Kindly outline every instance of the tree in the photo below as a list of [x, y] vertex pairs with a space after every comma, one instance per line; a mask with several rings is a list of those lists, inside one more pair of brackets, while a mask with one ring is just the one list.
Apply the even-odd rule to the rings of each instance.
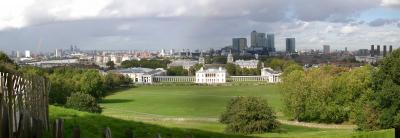
[[177, 67], [171, 67], [167, 70], [167, 74], [171, 76], [186, 76], [188, 75], [188, 71], [181, 66]]
[[230, 100], [226, 108], [225, 112], [221, 115], [220, 120], [221, 123], [227, 124], [226, 130], [230, 132], [245, 134], [258, 133], [269, 132], [275, 129], [279, 126], [279, 122], [277, 122], [275, 114], [272, 108], [268, 106], [267, 100], [256, 97], [237, 97]]
[[96, 99], [88, 94], [83, 93], [79, 92], [75, 92], [77, 93], [70, 94], [72, 95], [67, 98], [67, 101], [65, 106], [68, 108], [77, 109], [75, 110], [91, 112], [96, 113], [101, 113], [101, 109], [102, 110], [98, 104], [97, 105]]
[[203, 64], [197, 64], [193, 65], [192, 67], [190, 67], [189, 71], [189, 75], [194, 76], [196, 72], [196, 71], [200, 70], [201, 67], [203, 67]]
[[237, 75], [236, 69], [237, 71], [237, 66], [236, 65], [231, 63], [227, 63], [225, 66], [226, 69], [228, 74], [234, 76], [232, 75]]
[[107, 67], [108, 65], [108, 68], [112, 70], [113, 69], [115, 69], [115, 65], [114, 61], [108, 61], [106, 64]]

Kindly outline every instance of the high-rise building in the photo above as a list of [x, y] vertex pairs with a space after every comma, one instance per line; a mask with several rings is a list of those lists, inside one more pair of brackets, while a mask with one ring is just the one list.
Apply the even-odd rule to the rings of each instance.
[[256, 31], [252, 31], [251, 34], [251, 47], [254, 48], [267, 47], [267, 41], [265, 33], [257, 33]]
[[374, 57], [375, 54], [374, 45], [371, 45], [370, 53], [371, 57]]
[[30, 58], [31, 56], [31, 52], [28, 50], [25, 51], [25, 56], [26, 58]]
[[387, 53], [387, 46], [385, 44], [383, 47], [383, 56], [386, 57]]
[[257, 39], [256, 40], [257, 34], [257, 33], [255, 30], [251, 32], [251, 45], [249, 46], [253, 47], [256, 47]]
[[232, 45], [234, 50], [238, 52], [240, 52], [246, 49], [247, 47], [247, 39], [245, 38], [233, 38], [232, 41]]
[[330, 46], [328, 45], [323, 45], [323, 50], [324, 54], [329, 54], [330, 52]]
[[375, 50], [376, 54], [374, 55], [380, 56], [381, 51], [380, 50], [380, 45], [378, 45], [377, 48], [376, 52]]
[[286, 52], [289, 53], [294, 53], [295, 51], [295, 38], [286, 38]]
[[391, 54], [393, 49], [392, 50], [392, 45], [390, 45], [389, 48], [389, 54]]
[[274, 34], [267, 34], [267, 48], [269, 52], [275, 52], [276, 51], [275, 48], [275, 43]]
[[62, 49], [56, 49], [55, 53], [55, 57], [62, 57], [63, 55]]
[[16, 58], [20, 58], [21, 56], [21, 55], [20, 51], [17, 51], [16, 54]]

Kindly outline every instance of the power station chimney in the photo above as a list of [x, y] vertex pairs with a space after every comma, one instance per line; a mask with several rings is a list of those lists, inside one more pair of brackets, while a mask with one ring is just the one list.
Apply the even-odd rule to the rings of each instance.
[[377, 45], [376, 55], [379, 56], [380, 56], [380, 45]]
[[370, 51], [371, 57], [374, 57], [374, 53], [375, 53], [374, 49], [374, 45], [371, 45], [371, 47]]
[[383, 47], [383, 57], [386, 57], [387, 53], [387, 46], [385, 44]]
[[393, 49], [392, 50], [392, 45], [390, 45], [389, 48], [389, 54], [391, 54]]

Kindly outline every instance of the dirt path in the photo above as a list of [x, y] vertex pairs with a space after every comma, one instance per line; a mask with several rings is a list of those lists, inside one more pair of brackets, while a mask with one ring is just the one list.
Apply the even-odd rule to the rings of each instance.
[[[119, 111], [122, 112], [127, 112], [136, 114], [134, 115], [129, 115], [129, 116], [117, 114], [104, 114], [104, 115], [112, 117], [124, 119], [128, 120], [147, 121], [162, 121], [189, 122], [218, 122], [218, 118], [214, 118], [210, 117], [209, 118], [205, 117], [182, 117], [170, 116], [154, 114], [145, 113], [133, 111]], [[286, 120], [278, 119], [279, 122], [283, 124], [290, 125], [306, 127], [314, 128], [329, 129], [355, 129], [357, 125], [343, 125], [331, 124], [311, 123], [306, 122], [290, 121]], [[115, 110], [117, 109], [112, 109]]]

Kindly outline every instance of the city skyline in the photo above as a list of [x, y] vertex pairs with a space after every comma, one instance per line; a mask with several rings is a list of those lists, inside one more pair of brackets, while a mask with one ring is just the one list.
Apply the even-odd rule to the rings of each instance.
[[[354, 50], [366, 48], [371, 44], [392, 45], [397, 48], [400, 44], [400, 1], [396, 0], [325, 1], [309, 0], [289, 1], [291, 0], [275, 1], [252, 0], [248, 1], [209, 1], [201, 0], [189, 1], [175, 0], [166, 2], [154, 1], [117, 1], [109, 0], [87, 1], [26, 1], [18, 0], [5, 2], [0, 7], [0, 49], [6, 51], [17, 50], [21, 51], [29, 50], [33, 52], [42, 51], [50, 52], [56, 49], [67, 48], [72, 44], [77, 45], [83, 49], [105, 49], [109, 50], [132, 49], [148, 49], [152, 50], [163, 49], [198, 49], [219, 48], [230, 45], [233, 38], [247, 38], [247, 45], [251, 46], [250, 32], [254, 30], [267, 35], [273, 32], [275, 39], [275, 47], [277, 51], [285, 51], [285, 38], [296, 38], [296, 49], [320, 49], [324, 45], [330, 45], [331, 49], [342, 49], [346, 47], [350, 50]], [[301, 3], [310, 3], [306, 5]]]

